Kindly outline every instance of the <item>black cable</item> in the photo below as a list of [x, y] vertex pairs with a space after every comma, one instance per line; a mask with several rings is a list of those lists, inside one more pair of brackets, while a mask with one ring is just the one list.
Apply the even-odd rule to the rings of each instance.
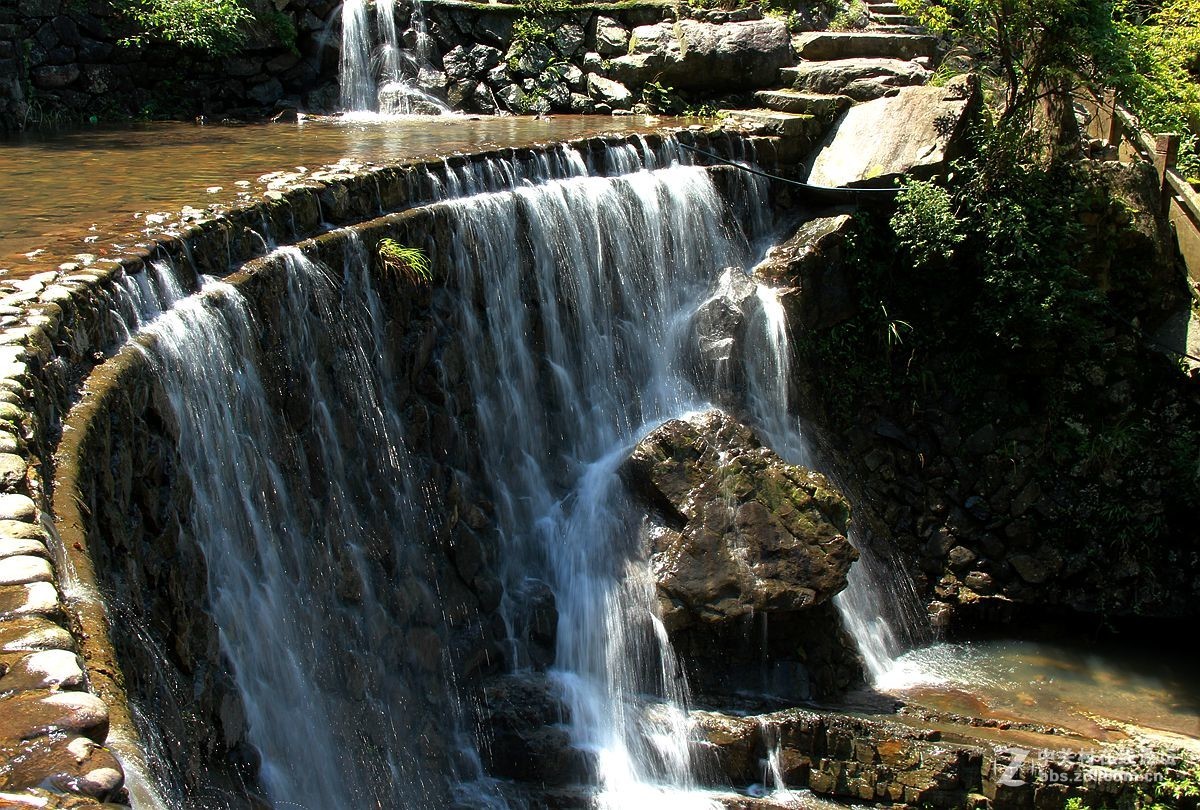
[[857, 201], [863, 198], [868, 200], [885, 201], [893, 201], [901, 189], [897, 188], [856, 188], [819, 186], [774, 175], [687, 144], [679, 143], [682, 148], [689, 150], [719, 163], [737, 168], [752, 174], [782, 183], [797, 186], [817, 195], [840, 199], [847, 198]]

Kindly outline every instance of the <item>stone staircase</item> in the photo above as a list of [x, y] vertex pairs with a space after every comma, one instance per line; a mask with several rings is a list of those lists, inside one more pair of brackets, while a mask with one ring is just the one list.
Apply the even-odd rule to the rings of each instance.
[[926, 33], [894, 3], [869, 0], [870, 25], [864, 30], [806, 32], [793, 37], [792, 44], [798, 63], [780, 70], [780, 87], [757, 91], [755, 100], [759, 108], [721, 111], [733, 120], [773, 134], [789, 137], [808, 135], [815, 138], [842, 112], [854, 103], [876, 99], [893, 92], [896, 88], [923, 84], [929, 79], [937, 52], [937, 38]]

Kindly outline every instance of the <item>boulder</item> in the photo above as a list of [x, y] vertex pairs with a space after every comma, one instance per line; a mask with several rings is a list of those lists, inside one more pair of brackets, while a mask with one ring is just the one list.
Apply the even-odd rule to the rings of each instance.
[[912, 87], [899, 90], [895, 95], [855, 106], [843, 113], [815, 152], [808, 182], [822, 186], [892, 187], [901, 175], [927, 178], [944, 171], [949, 162], [961, 150], [969, 114], [976, 110], [979, 97], [979, 81], [961, 81], [942, 87]]
[[627, 55], [611, 60], [611, 71], [616, 78], [629, 83], [642, 83], [653, 80], [681, 90], [743, 90], [769, 87], [776, 84], [780, 69], [792, 62], [790, 38], [783, 20], [769, 18], [720, 25], [692, 20], [641, 26], [634, 29]]
[[630, 39], [629, 31], [612, 18], [601, 15], [596, 18], [595, 31], [595, 44], [596, 52], [602, 56], [613, 56], [627, 53]]
[[633, 97], [631, 91], [623, 84], [593, 73], [586, 76], [588, 94], [597, 101], [608, 104], [616, 108], [628, 108], [632, 103]]
[[479, 723], [490, 732], [492, 743], [481, 750], [487, 772], [498, 777], [558, 786], [586, 782], [591, 768], [589, 755], [573, 747], [566, 727], [567, 711], [560, 699], [555, 684], [543, 675], [513, 674], [494, 679], [484, 687], [479, 716]]
[[778, 297], [787, 314], [788, 322], [806, 330], [825, 330], [853, 316], [857, 309], [854, 280], [848, 277], [843, 261], [843, 252], [854, 222], [849, 213], [836, 211], [804, 221], [788, 239], [769, 249], [763, 261], [753, 269], [754, 275], [775, 287], [783, 287]]
[[663, 620], [669, 632], [700, 624], [723, 624], [771, 612], [792, 613], [823, 604], [846, 587], [848, 570], [858, 554], [845, 536], [849, 520], [849, 505], [822, 475], [786, 463], [758, 441], [753, 431], [717, 410], [667, 422], [640, 441], [620, 471], [633, 492], [654, 511], [649, 523], [652, 560]]
[[757, 284], [739, 268], [729, 268], [724, 271], [712, 296], [699, 306], [691, 321], [691, 348], [687, 366], [693, 382], [700, 390], [713, 390], [717, 401], [731, 405], [737, 402], [745, 388], [745, 365], [742, 361], [745, 334], [751, 305], [756, 294]]
[[923, 84], [932, 74], [917, 62], [883, 58], [856, 58], [824, 62], [804, 62], [793, 67], [783, 68], [780, 72], [783, 81], [793, 89], [815, 93], [845, 95], [857, 101], [865, 101], [879, 98], [899, 87]]

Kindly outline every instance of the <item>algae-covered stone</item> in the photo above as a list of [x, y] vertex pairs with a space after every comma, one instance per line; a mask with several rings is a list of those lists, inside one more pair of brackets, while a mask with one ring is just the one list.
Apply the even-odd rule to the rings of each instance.
[[719, 411], [710, 411], [663, 424], [638, 444], [621, 471], [637, 495], [654, 509], [661, 520], [650, 528], [652, 560], [664, 622], [672, 630], [699, 623], [722, 623], [759, 613], [802, 611], [823, 603], [846, 587], [848, 570], [858, 554], [846, 538], [849, 516], [848, 504], [824, 476], [787, 463], [759, 442], [753, 431]]

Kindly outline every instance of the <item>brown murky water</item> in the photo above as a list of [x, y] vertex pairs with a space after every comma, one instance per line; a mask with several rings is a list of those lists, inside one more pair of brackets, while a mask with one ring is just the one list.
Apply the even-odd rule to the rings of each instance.
[[346, 158], [359, 163], [390, 164], [430, 157], [552, 142], [607, 133], [629, 133], [680, 128], [695, 120], [636, 117], [579, 116], [478, 118], [449, 116], [362, 122], [313, 119], [290, 125], [203, 126], [183, 123], [161, 123], [0, 140], [0, 275], [21, 275], [51, 267], [81, 252], [107, 256], [115, 242], [129, 244], [157, 212], [176, 212], [185, 206], [204, 208], [226, 206], [262, 193], [256, 178], [267, 173], [304, 167], [314, 169]]

